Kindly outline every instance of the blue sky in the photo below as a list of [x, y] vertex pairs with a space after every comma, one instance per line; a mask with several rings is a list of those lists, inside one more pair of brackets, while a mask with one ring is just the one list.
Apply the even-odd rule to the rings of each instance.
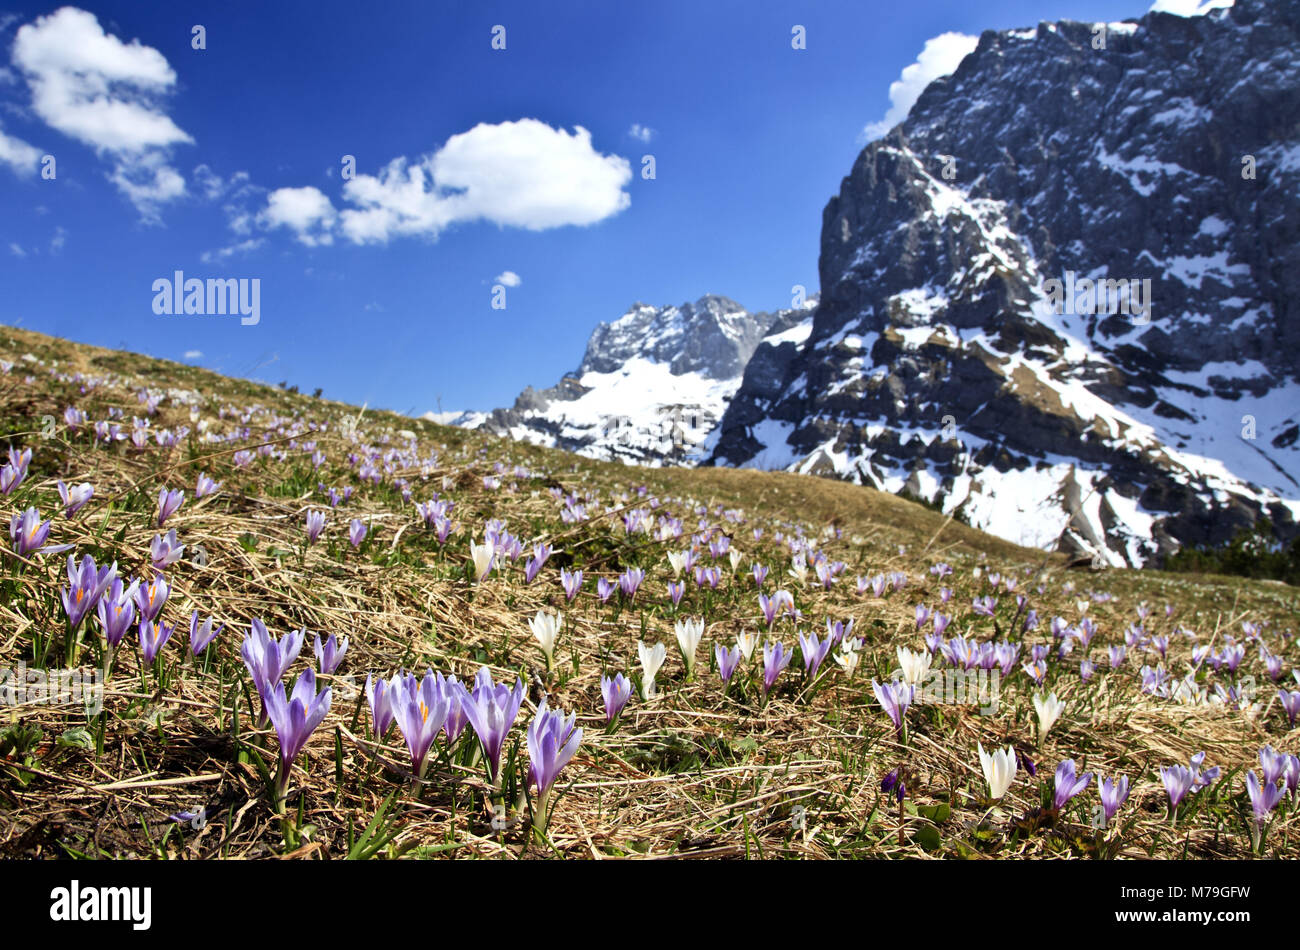
[[[874, 2], [434, 3], [131, 2], [5, 5], [0, 17], [0, 322], [199, 365], [402, 412], [507, 406], [524, 385], [547, 386], [577, 365], [590, 330], [639, 301], [660, 305], [722, 293], [755, 310], [789, 306], [792, 284], [815, 292], [821, 211], [865, 142], [864, 128], [887, 117], [891, 86], [934, 36], [1035, 25], [1040, 19], [1115, 20], [1142, 15], [1148, 3], [1113, 0], [1026, 0]], [[179, 270], [188, 277], [260, 279], [260, 323], [244, 327], [237, 316], [155, 315], [153, 282]], [[502, 311], [491, 308], [493, 285], [506, 271], [518, 276]], [[790, 48], [795, 24], [806, 27], [806, 50]], [[656, 179], [642, 179], [642, 155], [654, 155]], [[491, 49], [495, 25], [505, 26], [505, 50]], [[196, 23], [206, 30], [206, 49], [191, 48]], [[355, 178], [342, 180], [344, 155], [355, 156]], [[45, 155], [55, 157], [55, 178], [40, 175]]]

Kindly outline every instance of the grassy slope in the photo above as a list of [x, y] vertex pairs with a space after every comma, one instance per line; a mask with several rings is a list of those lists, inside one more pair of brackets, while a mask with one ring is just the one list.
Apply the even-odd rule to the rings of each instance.
[[[186, 366], [0, 329], [0, 357], [18, 364], [0, 380], [0, 437], [35, 450], [31, 475], [0, 515], [32, 503], [56, 521], [51, 538], [145, 576], [159, 486], [185, 489], [187, 502], [173, 520], [188, 557], [167, 572], [175, 589], [162, 617], [179, 625], [159, 682], [125, 643], [89, 739], [103, 751], [76, 748], [86, 717], [65, 707], [27, 706], [15, 718], [40, 731], [31, 750], [0, 759], [0, 853], [11, 855], [341, 856], [391, 792], [383, 853], [522, 855], [528, 843], [518, 827], [494, 832], [483, 771], [468, 754], [438, 761], [418, 799], [413, 796], [400, 736], [374, 743], [363, 697], [341, 678], [332, 712], [297, 764], [286, 825], [270, 809], [256, 761], [275, 759], [275, 735], [256, 732], [238, 645], [252, 617], [261, 617], [275, 635], [300, 627], [352, 638], [340, 678], [429, 666], [467, 678], [484, 662], [499, 676], [522, 671], [530, 691], [513, 736], [519, 739], [544, 688], [552, 707], [576, 712], [585, 735], [550, 827], [553, 850], [566, 855], [1080, 855], [1092, 852], [1092, 788], [1063, 816], [1038, 814], [1039, 786], [1022, 776], [990, 818], [974, 747], [1012, 742], [1044, 765], [1041, 780], [1061, 758], [1134, 780], [1134, 792], [1109, 840], [1126, 856], [1246, 854], [1240, 775], [1202, 796], [1171, 830], [1156, 769], [1203, 750], [1226, 772], [1255, 765], [1254, 750], [1265, 742], [1297, 752], [1269, 688], [1253, 715], [1143, 696], [1135, 670], [1158, 659], [1133, 650], [1124, 668], [1111, 674], [1103, 658], [1144, 601], [1155, 607], [1154, 634], [1183, 624], [1217, 646], [1245, 620], [1270, 622], [1266, 642], [1292, 669], [1295, 590], [1264, 582], [1131, 571], [1067, 572], [1063, 561], [992, 538], [908, 501], [853, 485], [779, 473], [633, 469], [377, 412], [362, 414], [358, 431], [372, 443], [403, 428], [419, 433], [421, 452], [438, 451], [437, 467], [391, 472], [378, 487], [359, 484], [338, 422], [360, 411]], [[1040, 616], [1079, 619], [1077, 600], [1092, 590], [1116, 595], [1088, 609], [1101, 628], [1091, 650], [1100, 672], [1085, 686], [1076, 674], [1081, 649], [1047, 675], [1068, 709], [1039, 751], [1026, 674], [1004, 679], [997, 713], [983, 717], [973, 705], [914, 706], [906, 749], [897, 741], [868, 684], [895, 669], [894, 646], [919, 647], [913, 606], [938, 604], [939, 583], [927, 571], [938, 560], [954, 566], [951, 633], [1005, 636], [1015, 611], [1014, 596], [1000, 591], [997, 621], [973, 615], [970, 598], [990, 591], [971, 568], [1014, 574]], [[234, 468], [230, 455], [263, 439], [267, 415], [254, 415], [249, 443], [94, 447], [87, 431], [69, 432], [61, 415], [74, 402], [95, 422], [120, 407], [127, 422], [144, 411], [133, 395], [138, 388], [197, 390], [203, 419], [226, 432], [217, 410], [227, 405], [331, 424], [313, 437], [329, 460], [313, 473], [306, 453], [272, 432], [288, 459]], [[797, 657], [765, 706], [751, 685], [724, 698], [711, 663], [713, 645], [761, 628], [750, 560], [772, 568], [764, 590], [791, 589], [805, 620], [798, 629], [824, 633], [826, 618], [853, 619], [865, 643], [858, 674], [850, 680], [828, 659], [812, 690], [802, 682]], [[665, 551], [683, 549], [697, 526], [697, 503], [746, 556], [742, 571], [706, 596], [690, 580], [680, 615], [707, 619], [695, 681], [687, 683], [674, 640]], [[63, 654], [60, 558], [48, 557], [0, 586], [0, 667]], [[478, 586], [467, 581], [468, 542], [495, 516], [526, 541], [549, 540], [558, 549], [532, 586], [522, 583], [522, 559]], [[631, 702], [617, 732], [602, 733], [600, 672], [635, 671], [638, 638], [668, 645], [658, 699]], [[773, 538], [797, 522], [821, 543], [848, 568], [829, 591], [788, 578], [789, 552]], [[635, 507], [634, 485], [684, 520], [687, 536], [667, 543], [626, 536], [605, 505]], [[547, 676], [525, 621], [542, 607], [566, 613], [555, 672]], [[645, 585], [630, 606], [600, 606], [591, 588], [631, 564], [647, 569]], [[441, 548], [412, 507], [437, 491], [454, 500], [459, 531]], [[205, 663], [188, 658], [183, 631], [192, 609], [228, 625]], [[57, 479], [93, 482], [97, 495], [71, 522], [63, 519], [53, 487]], [[561, 524], [555, 488], [600, 495], [588, 523]], [[905, 818], [876, 791], [882, 774], [902, 763], [910, 770]], [[856, 593], [856, 576], [906, 571], [909, 586], [880, 599]], [[303, 520], [309, 507], [331, 515], [324, 539], [303, 554]], [[566, 606], [557, 580], [561, 566], [586, 571], [583, 594]], [[189, 424], [189, 407], [163, 398], [152, 429]], [[114, 378], [85, 397], [49, 370]], [[316, 482], [357, 488], [351, 501], [330, 512]], [[200, 470], [224, 482], [220, 494], [195, 503], [192, 488]], [[202, 832], [166, 818], [202, 805], [212, 817]], [[356, 516], [371, 526], [361, 553], [346, 542], [346, 521]], [[1181, 676], [1192, 643], [1175, 635], [1167, 667]], [[1290, 857], [1298, 853], [1288, 818], [1269, 840]], [[1266, 682], [1253, 646], [1240, 672]], [[482, 485], [498, 461], [507, 466], [500, 490]], [[721, 509], [744, 509], [743, 525], [720, 520]], [[790, 647], [796, 629], [783, 620], [776, 633]], [[57, 419], [52, 439], [40, 438], [44, 415]], [[398, 476], [409, 480], [412, 504], [392, 486]], [[1050, 641], [1045, 622], [1026, 642]], [[290, 676], [310, 662], [309, 645]], [[201, 544], [207, 563], [188, 560]]]

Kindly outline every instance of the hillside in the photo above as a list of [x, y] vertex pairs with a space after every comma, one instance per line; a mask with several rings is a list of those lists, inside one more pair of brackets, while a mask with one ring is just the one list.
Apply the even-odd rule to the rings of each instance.
[[[11, 522], [0, 580], [0, 666], [13, 670], [110, 668], [100, 713], [48, 702], [25, 684], [0, 735], [0, 854], [9, 857], [528, 857], [1141, 856], [1240, 857], [1250, 854], [1252, 818], [1241, 769], [1260, 768], [1260, 747], [1300, 752], [1277, 686], [1295, 688], [1297, 591], [1277, 584], [1123, 569], [1069, 570], [1066, 559], [996, 539], [907, 500], [848, 482], [750, 470], [627, 467], [545, 447], [290, 393], [182, 365], [0, 327], [0, 434], [13, 452], [0, 503]], [[406, 707], [417, 712], [376, 736], [364, 683], [427, 668], [470, 686], [483, 666], [498, 684], [523, 683], [518, 718], [504, 738], [496, 781], [489, 781], [479, 727], [455, 716], [472, 695], [441, 682]], [[274, 780], [286, 737], [277, 720], [259, 725], [259, 690], [240, 649], [256, 620], [277, 640], [303, 628], [306, 642], [265, 683], [270, 695], [314, 668], [331, 704], [289, 765], [282, 799]], [[139, 580], [161, 627], [131, 628], [110, 660], [96, 610], [68, 629], [66, 556]], [[525, 738], [543, 700], [583, 730], [575, 752], [558, 773], [543, 836], [526, 832], [538, 799], [527, 772], [552, 753]], [[873, 688], [899, 670], [898, 646], [926, 653], [929, 636], [935, 655], [896, 731]], [[633, 691], [621, 718], [606, 729], [601, 674], [642, 677], [637, 641], [666, 647], [652, 696]], [[1299, 857], [1293, 794], [1277, 803], [1261, 850], [1270, 856]], [[991, 803], [978, 751], [1014, 746], [1018, 770], [1004, 795]], [[1060, 809], [1050, 807], [1053, 769], [1067, 758], [1098, 778]], [[1133, 790], [1103, 828], [1095, 827], [1098, 779], [1126, 776]], [[1202, 779], [1172, 819], [1160, 769], [1177, 766]], [[724, 691], [714, 656], [744, 634], [756, 640]], [[539, 612], [563, 614], [550, 669], [529, 623]], [[702, 620], [693, 676], [686, 672], [674, 624]], [[446, 716], [419, 775], [406, 739]], [[763, 694], [765, 639], [796, 655]], [[313, 657], [313, 634], [349, 639], [340, 666]], [[1052, 693], [1065, 705], [1041, 737], [1033, 698]], [[221, 629], [195, 657], [189, 631], [193, 614]], [[94, 491], [69, 517], [57, 482]], [[470, 557], [487, 532], [493, 564], [480, 579]], [[178, 505], [159, 527], [159, 495], [183, 491]], [[1300, 780], [1300, 762], [1283, 758], [1275, 783]], [[690, 550], [699, 563], [678, 576], [669, 558]], [[579, 592], [567, 601], [561, 574], [582, 570]], [[151, 636], [163, 641], [152, 663], [140, 651]], [[266, 668], [266, 645], [248, 650]], [[203, 475], [217, 484], [196, 499]]]

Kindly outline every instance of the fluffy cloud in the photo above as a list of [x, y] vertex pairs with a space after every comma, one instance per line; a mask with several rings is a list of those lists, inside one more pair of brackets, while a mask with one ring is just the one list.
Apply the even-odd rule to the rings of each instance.
[[627, 134], [634, 139], [644, 143], [649, 143], [655, 133], [655, 130], [635, 122], [630, 128]]
[[1204, 15], [1212, 10], [1232, 7], [1235, 0], [1182, 0], [1157, 0], [1150, 8], [1150, 12], [1165, 12], [1187, 17]]
[[18, 28], [13, 45], [12, 62], [26, 80], [31, 93], [33, 112], [52, 128], [92, 148], [114, 163], [110, 178], [146, 219], [156, 218], [158, 206], [185, 194], [185, 179], [167, 163], [171, 147], [194, 141], [163, 111], [159, 100], [175, 86], [177, 76], [161, 53], [134, 40], [128, 44], [105, 32], [93, 14], [69, 6]]
[[26, 175], [34, 175], [42, 153], [35, 147], [24, 141], [6, 134], [0, 128], [0, 163], [10, 166], [15, 173]]
[[507, 270], [494, 279], [494, 283], [503, 285], [509, 287], [518, 287], [522, 282], [521, 277], [513, 271]]
[[929, 39], [915, 61], [903, 69], [898, 80], [892, 83], [889, 90], [891, 106], [880, 121], [870, 124], [863, 130], [867, 140], [873, 140], [882, 136], [904, 119], [923, 91], [935, 78], [951, 74], [965, 57], [977, 47], [978, 37], [955, 32], [949, 32]]
[[333, 243], [332, 232], [336, 217], [336, 212], [328, 197], [314, 186], [295, 188], [280, 188], [270, 193], [266, 208], [258, 215], [258, 223], [269, 229], [285, 227], [295, 232], [296, 239], [308, 246]]
[[413, 162], [401, 156], [390, 162], [377, 176], [359, 175], [343, 184], [343, 198], [352, 206], [340, 212], [340, 227], [347, 238], [356, 243], [383, 243], [395, 237], [416, 235], [434, 237], [453, 223], [484, 220], [503, 226], [535, 230], [596, 223], [628, 207], [631, 198], [624, 190], [632, 175], [626, 158], [598, 153], [592, 146], [590, 132], [579, 126], [571, 133], [529, 118], [513, 122], [482, 124], [450, 138], [440, 149]]

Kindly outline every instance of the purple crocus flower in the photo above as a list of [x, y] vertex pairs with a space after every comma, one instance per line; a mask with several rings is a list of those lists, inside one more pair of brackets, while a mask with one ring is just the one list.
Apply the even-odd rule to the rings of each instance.
[[183, 557], [185, 545], [178, 543], [177, 535], [175, 529], [170, 529], [166, 536], [156, 535], [151, 542], [151, 560], [155, 569], [161, 570], [174, 564]]
[[393, 691], [401, 689], [401, 678], [395, 675], [391, 681], [382, 679], [374, 680], [371, 674], [367, 674], [365, 692], [371, 713], [372, 731], [376, 740], [382, 741], [395, 719], [392, 703]]
[[146, 620], [152, 621], [156, 619], [170, 596], [171, 588], [164, 575], [160, 574], [142, 587], [136, 588], [135, 593], [136, 606], [141, 617]]
[[324, 512], [313, 509], [307, 512], [305, 518], [307, 542], [310, 545], [316, 543], [324, 529], [326, 525], [326, 518]]
[[932, 617], [932, 629], [934, 634], [942, 637], [952, 618], [939, 612], [935, 612]]
[[1079, 674], [1082, 681], [1086, 682], [1090, 680], [1094, 674], [1096, 669], [1095, 664], [1091, 661], [1087, 659], [1080, 660]]
[[763, 690], [764, 698], [770, 692], [780, 674], [789, 664], [793, 656], [792, 651], [786, 651], [782, 643], [778, 642], [774, 644], [766, 644], [763, 648]]
[[729, 649], [721, 644], [715, 644], [715, 657], [720, 677], [724, 684], [724, 693], [744, 654], [737, 645]]
[[1175, 813], [1181, 802], [1192, 789], [1195, 781], [1195, 774], [1188, 768], [1181, 765], [1175, 765], [1161, 768], [1160, 775], [1169, 797], [1171, 806]]
[[83, 507], [88, 503], [94, 493], [94, 488], [88, 483], [83, 483], [70, 488], [60, 479], [56, 484], [60, 497], [65, 507], [65, 517], [71, 518]]
[[291, 694], [287, 695], [284, 684], [277, 681], [265, 698], [267, 715], [278, 736], [280, 747], [280, 771], [276, 783], [276, 806], [279, 811], [285, 793], [292, 764], [304, 747], [309, 738], [328, 713], [332, 702], [332, 690], [327, 688], [317, 695], [315, 673], [308, 667], [300, 675], [294, 686]]
[[1284, 753], [1277, 752], [1269, 744], [1258, 750], [1258, 755], [1265, 784], [1273, 784], [1285, 776], [1289, 765], [1289, 757]]
[[26, 478], [33, 451], [29, 448], [18, 452], [11, 446], [8, 450], [8, 463], [0, 468], [0, 492], [7, 496], [11, 494], [22, 482]]
[[214, 481], [205, 473], [200, 473], [197, 479], [195, 494], [195, 499], [200, 499], [216, 493], [220, 488], [222, 483]]
[[602, 577], [597, 579], [596, 591], [598, 598], [602, 604], [607, 603], [610, 598], [617, 589], [617, 586], [609, 581]]
[[800, 633], [797, 637], [805, 666], [806, 675], [811, 679], [815, 677], [819, 668], [832, 646], [830, 637], [820, 642], [816, 634], [805, 635]]
[[392, 710], [411, 757], [413, 772], [422, 780], [428, 763], [428, 753], [444, 723], [451, 706], [430, 669], [421, 680], [410, 673], [392, 688], [389, 695]]
[[518, 677], [512, 690], [501, 684], [495, 684], [486, 665], [478, 671], [472, 693], [462, 687], [461, 703], [472, 727], [482, 746], [490, 782], [495, 786], [497, 780], [501, 754], [508, 733], [513, 725], [524, 696], [524, 686]]
[[667, 589], [670, 599], [674, 606], [678, 606], [684, 594], [685, 588], [684, 583], [680, 582], [670, 581], [667, 585]]
[[339, 667], [347, 651], [349, 643], [349, 638], [345, 636], [341, 641], [337, 641], [335, 635], [331, 634], [323, 644], [319, 635], [315, 634], [313, 649], [321, 674], [332, 675]]
[[1021, 644], [1004, 640], [999, 642], [994, 649], [994, 654], [1002, 675], [1007, 676], [1011, 675], [1020, 654]]
[[53, 552], [57, 549], [66, 550], [68, 546], [46, 546], [52, 521], [42, 521], [37, 508], [31, 507], [20, 514], [16, 512], [12, 515], [10, 523], [10, 536], [14, 552], [23, 558], [31, 554]]
[[534, 544], [533, 555], [527, 562], [525, 569], [525, 582], [531, 584], [552, 553], [551, 545], [544, 543]]
[[182, 506], [184, 499], [184, 491], [164, 488], [159, 491], [157, 525], [160, 529], [167, 519], [172, 515]]
[[468, 718], [464, 710], [462, 700], [464, 691], [458, 678], [454, 676], [444, 678], [441, 673], [435, 674], [439, 691], [448, 700], [448, 713], [442, 729], [447, 746], [451, 747], [458, 739], [468, 724]]
[[349, 540], [354, 549], [359, 548], [367, 534], [367, 529], [364, 523], [359, 519], [351, 519], [349, 530]]
[[1284, 788], [1274, 782], [1265, 781], [1262, 786], [1254, 770], [1249, 770], [1246, 774], [1245, 783], [1257, 826], [1262, 827], [1267, 821], [1269, 815], [1283, 797]]
[[123, 639], [127, 631], [135, 624], [136, 612], [134, 601], [139, 582], [134, 580], [125, 590], [121, 578], [115, 578], [96, 606], [96, 610], [108, 649], [105, 662], [107, 668], [112, 653]]
[[199, 620], [199, 614], [196, 609], [192, 614], [189, 631], [189, 643], [194, 656], [200, 656], [223, 630], [225, 625], [213, 629], [214, 618], [210, 617], [200, 625]]
[[1085, 773], [1081, 775], [1076, 775], [1076, 765], [1073, 760], [1067, 759], [1059, 763], [1055, 771], [1055, 783], [1054, 808], [1059, 811], [1074, 797], [1088, 787], [1093, 777], [1092, 773]]
[[1300, 691], [1281, 689], [1278, 693], [1278, 698], [1281, 705], [1288, 718], [1290, 726], [1294, 728], [1296, 724], [1297, 718], [1300, 714]]
[[895, 793], [898, 802], [903, 803], [906, 791], [904, 782], [901, 775], [901, 768], [895, 768], [882, 779], [880, 787], [882, 794], [889, 795], [891, 791]]
[[990, 596], [980, 598], [974, 598], [972, 602], [972, 608], [975, 613], [984, 616], [993, 617], [995, 613], [996, 603], [996, 599]]
[[527, 731], [527, 745], [530, 763], [529, 767], [530, 777], [537, 790], [537, 799], [534, 805], [534, 827], [540, 834], [545, 828], [550, 792], [560, 773], [576, 752], [582, 738], [583, 730], [574, 726], [576, 714], [572, 713], [566, 718], [561, 713], [549, 710], [544, 698]]
[[1109, 648], [1108, 655], [1109, 662], [1112, 669], [1116, 669], [1123, 664], [1126, 657], [1127, 648], [1123, 645], [1114, 645]]
[[617, 720], [630, 697], [632, 686], [631, 682], [621, 672], [612, 678], [602, 675], [601, 686], [605, 709], [606, 724], [611, 725]]
[[167, 626], [159, 621], [151, 621], [142, 617], [137, 627], [139, 640], [145, 663], [152, 663], [173, 634], [176, 625]]
[[271, 691], [282, 679], [284, 674], [297, 658], [305, 641], [305, 629], [291, 632], [278, 641], [272, 638], [261, 620], [254, 618], [250, 623], [250, 631], [241, 645], [241, 655], [257, 689], [264, 702]]
[[895, 726], [896, 731], [902, 733], [906, 711], [915, 697], [915, 687], [898, 680], [894, 680], [883, 685], [872, 679], [872, 688], [876, 698]]
[[97, 605], [102, 596], [116, 578], [117, 574], [116, 563], [98, 569], [91, 555], [85, 555], [80, 564], [70, 555], [67, 560], [66, 571], [70, 586], [60, 589], [60, 594], [67, 616], [70, 630], [76, 630], [85, 618]]
[[645, 576], [644, 570], [639, 568], [628, 568], [619, 577], [619, 588], [629, 601], [633, 600]]
[[919, 631], [931, 620], [932, 612], [930, 608], [923, 604], [917, 604], [915, 608], [915, 615], [916, 627]]
[[1129, 779], [1125, 775], [1116, 780], [1104, 779], [1099, 786], [1099, 793], [1103, 809], [1105, 822], [1109, 823], [1128, 797], [1129, 791]]
[[566, 601], [572, 602], [581, 589], [583, 577], [583, 572], [579, 570], [570, 573], [567, 569], [562, 568], [560, 574], [561, 585], [565, 593]]
[[765, 565], [755, 563], [752, 568], [752, 574], [756, 587], [761, 589], [770, 569]]
[[1190, 762], [1190, 766], [1194, 776], [1193, 791], [1198, 791], [1209, 786], [1219, 778], [1222, 769], [1218, 766], [1203, 770], [1202, 766], [1206, 757], [1206, 752], [1202, 751], [1193, 756]]
[[828, 617], [826, 622], [828, 634], [828, 640], [832, 646], [841, 642], [847, 637], [851, 636], [855, 621], [851, 619], [847, 621], [833, 621]]

